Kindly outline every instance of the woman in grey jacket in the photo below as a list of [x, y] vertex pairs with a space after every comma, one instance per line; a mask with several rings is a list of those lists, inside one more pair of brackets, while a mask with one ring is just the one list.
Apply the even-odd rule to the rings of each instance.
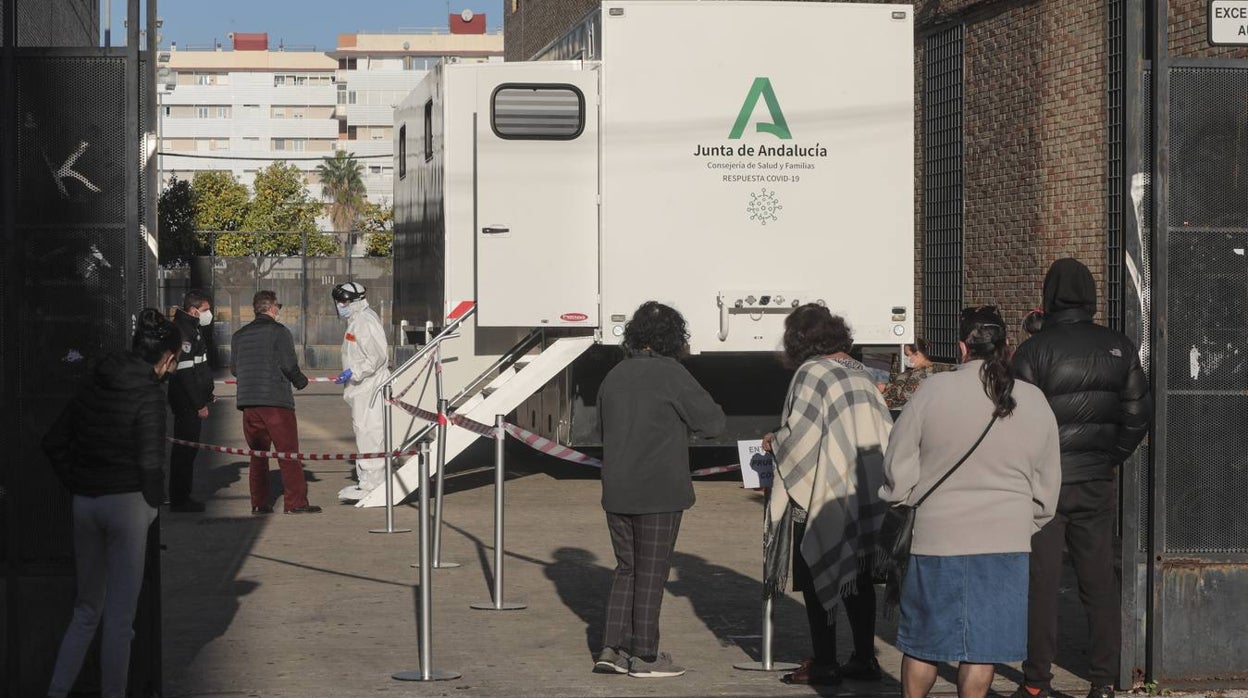
[[983, 698], [991, 686], [995, 663], [1019, 661], [1026, 656], [1028, 561], [1032, 534], [1054, 515], [1061, 476], [1057, 423], [1044, 395], [1032, 385], [1015, 381], [1009, 365], [1005, 325], [995, 307], [985, 306], [963, 310], [959, 343], [964, 363], [958, 370], [931, 376], [910, 400], [891, 433], [885, 464], [885, 484], [879, 493], [885, 501], [914, 504], [963, 457], [982, 434], [984, 438], [964, 462], [917, 510], [909, 569], [903, 583], [897, 645], [904, 654], [902, 677], [904, 698], [924, 697], [935, 683], [938, 662], [959, 662], [958, 689], [961, 698]]
[[45, 436], [42, 445], [58, 477], [73, 496], [72, 509], [77, 591], [73, 616], [61, 644], [48, 694], [52, 698], [62, 698], [70, 692], [102, 618], [104, 627], [101, 644], [101, 698], [123, 698], [126, 694], [133, 622], [143, 577], [148, 529], [155, 517], [164, 492], [162, 465], [165, 457], [166, 395], [159, 383], [173, 372], [182, 339], [177, 328], [155, 309], [145, 309], [140, 315], [130, 352], [120, 352], [106, 357]]
[[695, 500], [689, 469], [689, 432], [711, 437], [725, 430], [725, 413], [677, 359], [687, 351], [688, 335], [684, 318], [671, 307], [652, 301], [641, 304], [625, 328], [623, 346], [626, 357], [605, 376], [598, 395], [598, 422], [603, 444], [602, 501], [617, 562], [607, 603], [603, 649], [594, 666], [595, 673], [625, 673], [638, 678], [673, 677], [685, 673], [666, 652], [658, 652], [660, 610], [664, 587], [683, 511], [691, 507]]

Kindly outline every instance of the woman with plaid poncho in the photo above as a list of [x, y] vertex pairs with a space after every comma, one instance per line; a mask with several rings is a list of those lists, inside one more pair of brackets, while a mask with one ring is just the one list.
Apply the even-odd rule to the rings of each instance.
[[[884, 453], [892, 423], [886, 404], [865, 367], [848, 355], [853, 338], [845, 321], [818, 304], [800, 306], [786, 319], [784, 343], [786, 359], [798, 367], [786, 397], [781, 429], [764, 437], [764, 446], [775, 454], [777, 476], [769, 504], [765, 542], [768, 571], [768, 594], [783, 593], [785, 564], [777, 562], [788, 552], [787, 529], [792, 520], [794, 587], [803, 592], [815, 655], [783, 680], [788, 683], [835, 684], [843, 677], [870, 680], [882, 678], [874, 652], [875, 595], [870, 576], [875, 536], [887, 507], [878, 499]], [[854, 640], [854, 653], [845, 665], [837, 665], [834, 611], [843, 599]]]

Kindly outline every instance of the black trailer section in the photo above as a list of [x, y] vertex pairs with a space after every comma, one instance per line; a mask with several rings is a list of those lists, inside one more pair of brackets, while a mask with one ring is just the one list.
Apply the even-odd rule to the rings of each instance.
[[[154, 64], [156, 1], [125, 0], [116, 4], [127, 8], [123, 47], [108, 46], [100, 37], [104, 24], [98, 0], [0, 0], [0, 235], [0, 392], [0, 517], [2, 521], [0, 594], [0, 696], [44, 695], [62, 633], [70, 615], [75, 586], [68, 496], [52, 475], [39, 448], [40, 439], [93, 358], [127, 345], [136, 311], [155, 302], [155, 175], [150, 154], [155, 151]], [[153, 526], [145, 584], [138, 612], [131, 671], [132, 696], [160, 694], [159, 528]], [[83, 691], [98, 690], [98, 661], [90, 657], [76, 688]]]

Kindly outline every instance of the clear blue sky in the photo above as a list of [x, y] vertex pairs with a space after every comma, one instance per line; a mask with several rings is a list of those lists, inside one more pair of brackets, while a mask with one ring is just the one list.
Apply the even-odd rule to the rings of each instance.
[[[163, 20], [161, 47], [174, 40], [181, 47], [211, 45], [215, 38], [228, 47], [226, 35], [231, 32], [267, 32], [273, 49], [281, 40], [289, 47], [309, 48], [314, 45], [320, 51], [332, 50], [336, 46], [337, 34], [361, 31], [394, 31], [400, 29], [447, 29], [448, 1], [439, 0], [158, 0], [158, 14]], [[504, 0], [450, 0], [449, 11], [457, 14], [464, 9], [486, 14], [489, 31], [501, 30]], [[124, 20], [126, 0], [112, 0], [113, 22], [112, 29], [113, 45], [125, 44]]]

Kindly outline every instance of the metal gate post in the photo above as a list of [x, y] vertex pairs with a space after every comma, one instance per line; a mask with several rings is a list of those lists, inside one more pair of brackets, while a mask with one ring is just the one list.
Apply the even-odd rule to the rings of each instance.
[[419, 578], [419, 635], [420, 669], [401, 671], [392, 675], [393, 679], [405, 681], [429, 681], [448, 680], [460, 678], [461, 673], [450, 671], [436, 671], [432, 669], [432, 592], [431, 585], [432, 575], [430, 541], [430, 529], [428, 513], [429, 497], [427, 484], [429, 479], [429, 447], [427, 441], [422, 441], [420, 449], [419, 471], [420, 485], [418, 489], [419, 515], [419, 522], [418, 526], [420, 567]]
[[761, 660], [756, 662], [741, 662], [733, 665], [736, 669], [752, 671], [793, 671], [799, 668], [798, 664], [786, 662], [774, 662], [772, 654], [773, 622], [772, 618], [773, 612], [773, 599], [765, 596], [763, 604], [763, 612], [761, 638]]
[[434, 507], [433, 554], [432, 564], [437, 568], [458, 568], [460, 563], [443, 561], [441, 555], [442, 514], [444, 496], [444, 480], [446, 461], [447, 438], [450, 426], [449, 421], [449, 401], [444, 397], [442, 376], [441, 343], [434, 349], [433, 368], [435, 375], [435, 391], [437, 400], [438, 424], [436, 491]]
[[512, 602], [504, 602], [504, 498], [505, 472], [505, 442], [506, 438], [505, 415], [498, 414], [495, 420], [495, 494], [494, 529], [494, 560], [492, 601], [471, 603], [471, 608], [479, 610], [492, 610], [496, 611], [525, 609], [527, 604]]

